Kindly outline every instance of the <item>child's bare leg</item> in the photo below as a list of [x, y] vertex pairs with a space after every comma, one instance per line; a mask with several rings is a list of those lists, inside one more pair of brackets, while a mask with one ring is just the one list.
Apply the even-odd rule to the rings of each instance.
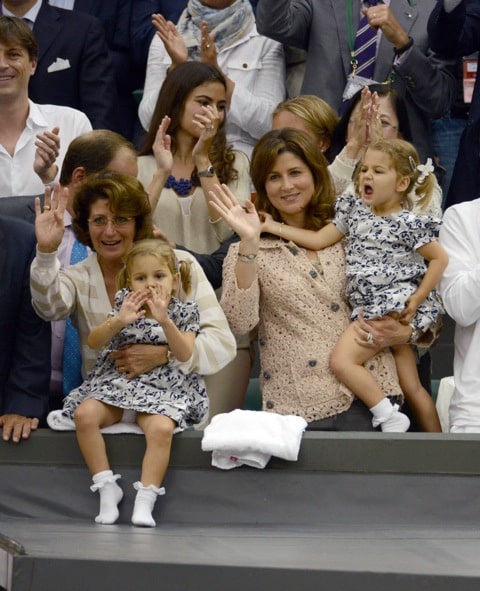
[[400, 345], [393, 348], [393, 351], [400, 383], [403, 392], [421, 429], [427, 432], [441, 432], [441, 427], [437, 411], [433, 399], [423, 387], [419, 378], [416, 363], [415, 355], [410, 345]]
[[118, 505], [123, 497], [123, 492], [116, 482], [121, 475], [113, 475], [109, 465], [104, 439], [100, 431], [101, 428], [120, 421], [123, 411], [119, 409], [93, 399], [87, 399], [75, 411], [74, 418], [78, 443], [83, 456], [89, 470], [92, 475], [93, 484], [91, 488], [92, 492], [99, 491], [100, 497], [100, 511], [94, 520], [98, 523], [113, 524], [119, 518]]
[[152, 512], [157, 496], [165, 494], [165, 489], [160, 486], [168, 467], [173, 433], [176, 423], [167, 416], [138, 413], [137, 422], [145, 433], [146, 443], [146, 449], [142, 464], [141, 481], [134, 483], [137, 493], [132, 518], [132, 524], [141, 526], [154, 527], [156, 524], [152, 516]]
[[74, 417], [76, 428], [76, 434], [80, 449], [89, 470], [92, 475], [102, 471], [110, 469], [109, 462], [107, 457], [105, 443], [102, 435], [100, 429], [107, 426], [114, 424], [120, 421], [124, 410], [103, 403], [94, 399], [87, 399], [79, 405], [75, 412]]
[[351, 390], [361, 400], [365, 403], [374, 416], [373, 422], [374, 426], [381, 425], [382, 431], [397, 432], [405, 432], [409, 426], [409, 419], [402, 413], [398, 412], [398, 407], [394, 407], [381, 389], [373, 376], [363, 365], [378, 352], [381, 348], [364, 348], [355, 341], [356, 334], [353, 324], [350, 324], [340, 338], [335, 347], [330, 360], [331, 369], [337, 378]]

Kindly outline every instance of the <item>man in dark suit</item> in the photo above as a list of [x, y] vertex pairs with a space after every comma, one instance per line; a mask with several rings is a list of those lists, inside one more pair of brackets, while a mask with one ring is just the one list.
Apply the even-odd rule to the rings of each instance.
[[[88, 14], [98, 19], [102, 23], [108, 48], [112, 62], [118, 99], [117, 108], [117, 122], [115, 130], [133, 142], [142, 129], [137, 115], [138, 105], [134, 97], [134, 91], [143, 87], [145, 77], [146, 59], [144, 64], [136, 62], [135, 55], [136, 51], [131, 34], [132, 18], [138, 4], [143, 4], [138, 0], [76, 0], [66, 3], [76, 13]], [[60, 0], [50, 0], [50, 4], [59, 7], [67, 6]]]
[[0, 426], [4, 440], [11, 439], [16, 442], [29, 437], [31, 431], [36, 429], [40, 421], [44, 420], [48, 410], [49, 397], [51, 324], [40, 319], [33, 310], [29, 285], [30, 265], [35, 254], [36, 244], [34, 229], [32, 225], [20, 220], [0, 216], [0, 333], [2, 342], [0, 349]]
[[[115, 77], [112, 62], [105, 39], [102, 23], [96, 17], [50, 6], [46, 0], [42, 0], [39, 10], [34, 19], [33, 30], [39, 46], [38, 62], [35, 74], [30, 80], [29, 89], [29, 97], [36, 103], [70, 106], [84, 112], [94, 128], [116, 129], [118, 125]], [[37, 4], [37, 0], [3, 0], [3, 13], [28, 18], [29, 12]]]
[[[435, 58], [428, 49], [427, 21], [436, 0], [425, 0], [418, 2], [411, 0], [387, 0], [367, 9], [369, 25], [381, 32], [377, 37], [377, 49], [375, 61], [374, 80], [381, 83], [390, 80], [390, 84], [405, 99], [415, 145], [422, 159], [433, 155], [430, 127], [430, 119], [442, 116], [450, 107], [455, 95], [455, 81], [446, 63]], [[347, 11], [348, 3], [336, 0], [258, 0], [256, 12], [257, 28], [260, 33], [281, 42], [308, 51], [302, 93], [318, 95], [325, 100], [335, 109], [340, 109], [343, 94], [351, 68], [351, 50], [364, 3], [359, 0], [351, 0], [351, 13]]]
[[[433, 49], [443, 56], [450, 58], [460, 58], [480, 50], [480, 0], [452, 0], [448, 3], [444, 0], [438, 2], [431, 15], [428, 25], [429, 41]], [[468, 117], [467, 125], [462, 136], [446, 202], [446, 207], [461, 202], [480, 198], [480, 75], [477, 71], [476, 80]]]

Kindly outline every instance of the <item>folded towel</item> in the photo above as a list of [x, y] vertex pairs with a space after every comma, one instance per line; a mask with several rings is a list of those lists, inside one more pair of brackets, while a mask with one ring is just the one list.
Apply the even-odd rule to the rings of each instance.
[[297, 460], [303, 433], [308, 423], [301, 417], [290, 415], [281, 415], [269, 412], [243, 410], [237, 409], [228, 413], [219, 414], [213, 417], [209, 425], [205, 428], [201, 444], [203, 451], [212, 451], [212, 465], [222, 469], [230, 469], [242, 465], [247, 465], [258, 468], [264, 468], [272, 455], [292, 462]]
[[[104, 428], [101, 431], [106, 434], [131, 433], [143, 435], [143, 431], [135, 421], [135, 411], [124, 410], [122, 421]], [[47, 423], [50, 428], [54, 430], [69, 431], [75, 430], [75, 424], [73, 420], [62, 414], [62, 410], [54, 410], [49, 413], [47, 417]]]

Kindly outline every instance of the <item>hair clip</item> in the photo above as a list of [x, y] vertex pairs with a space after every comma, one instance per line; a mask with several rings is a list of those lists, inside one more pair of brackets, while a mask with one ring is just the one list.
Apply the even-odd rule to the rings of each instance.
[[415, 161], [413, 157], [411, 156], [408, 157], [410, 166], [412, 170], [412, 172], [415, 172], [417, 170], [417, 166]]
[[422, 184], [425, 180], [428, 175], [434, 172], [434, 167], [432, 163], [432, 159], [428, 158], [425, 164], [416, 166], [417, 169], [420, 173], [417, 179], [417, 184]]

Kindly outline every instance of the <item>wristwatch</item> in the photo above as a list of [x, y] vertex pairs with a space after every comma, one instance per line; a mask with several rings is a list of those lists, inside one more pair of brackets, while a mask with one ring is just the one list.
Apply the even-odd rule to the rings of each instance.
[[213, 165], [210, 165], [207, 169], [200, 171], [197, 172], [197, 176], [200, 177], [211, 177], [215, 176], [215, 170]]

